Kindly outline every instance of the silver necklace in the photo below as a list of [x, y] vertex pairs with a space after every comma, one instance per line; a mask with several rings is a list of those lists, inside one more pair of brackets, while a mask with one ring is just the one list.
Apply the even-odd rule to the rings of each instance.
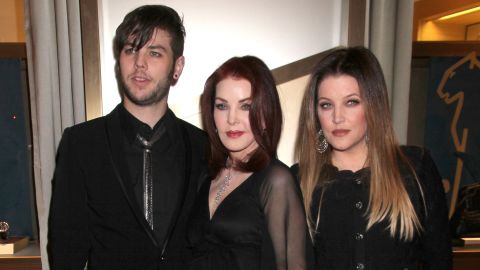
[[224, 178], [224, 179], [219, 188], [214, 199], [214, 208], [216, 209], [218, 206], [223, 195], [230, 184], [233, 177], [232, 176], [231, 172], [232, 168], [230, 167], [227, 174]]

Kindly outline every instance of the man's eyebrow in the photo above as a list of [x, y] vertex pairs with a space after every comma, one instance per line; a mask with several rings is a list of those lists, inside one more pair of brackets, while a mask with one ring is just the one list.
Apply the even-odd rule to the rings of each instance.
[[165, 47], [165, 46], [158, 44], [156, 45], [151, 45], [146, 48], [151, 49], [159, 49], [164, 51], [168, 51], [167, 50]]
[[[167, 50], [163, 45], [158, 44], [156, 45], [150, 45], [146, 48], [151, 49], [159, 49], [164, 51], [168, 51]], [[125, 43], [124, 47], [133, 47], [131, 48], [135, 47], [134, 43], [132, 42], [129, 42]]]

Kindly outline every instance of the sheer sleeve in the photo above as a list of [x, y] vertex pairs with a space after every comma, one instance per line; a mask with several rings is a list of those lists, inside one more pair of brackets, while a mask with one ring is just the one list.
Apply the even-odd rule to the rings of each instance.
[[266, 217], [268, 230], [272, 241], [277, 269], [307, 269], [306, 256], [307, 235], [304, 209], [300, 190], [298, 184], [295, 180], [287, 167], [279, 166], [274, 166], [263, 183], [260, 193], [260, 198], [263, 205], [264, 213]]
[[423, 233], [421, 238], [422, 248], [422, 253], [423, 269], [428, 270], [443, 270], [452, 269], [452, 257], [451, 242], [449, 230], [448, 213], [446, 202], [445, 193], [441, 182], [441, 178], [434, 163], [428, 151], [425, 151], [422, 159], [422, 171], [418, 176], [423, 189], [426, 207], [426, 211], [423, 224]]

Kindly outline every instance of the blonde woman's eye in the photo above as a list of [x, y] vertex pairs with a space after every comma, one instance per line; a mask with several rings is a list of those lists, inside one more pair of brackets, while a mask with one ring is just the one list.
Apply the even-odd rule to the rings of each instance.
[[320, 102], [318, 106], [319, 106], [320, 109], [325, 110], [331, 108], [332, 106], [330, 103], [326, 102]]
[[360, 104], [360, 100], [354, 99], [350, 100], [348, 100], [347, 103], [347, 105], [352, 106], [354, 106]]

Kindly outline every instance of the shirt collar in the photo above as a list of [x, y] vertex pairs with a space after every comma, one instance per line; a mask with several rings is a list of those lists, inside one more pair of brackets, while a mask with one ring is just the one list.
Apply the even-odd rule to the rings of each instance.
[[335, 166], [329, 163], [326, 163], [324, 169], [328, 171], [329, 175], [335, 176], [335, 178], [355, 179], [362, 178], [369, 175], [370, 171], [370, 168], [368, 167], [361, 168], [360, 170], [353, 172], [355, 171], [347, 170], [340, 170]]
[[130, 144], [134, 144], [137, 133], [138, 134], [147, 139], [150, 139], [154, 132], [162, 126], [165, 126], [167, 133], [171, 133], [169, 131], [173, 123], [173, 113], [168, 108], [165, 114], [155, 125], [152, 130], [148, 124], [141, 121], [134, 116], [126, 110], [124, 106], [120, 104], [120, 119], [121, 127], [124, 132], [127, 139]]

